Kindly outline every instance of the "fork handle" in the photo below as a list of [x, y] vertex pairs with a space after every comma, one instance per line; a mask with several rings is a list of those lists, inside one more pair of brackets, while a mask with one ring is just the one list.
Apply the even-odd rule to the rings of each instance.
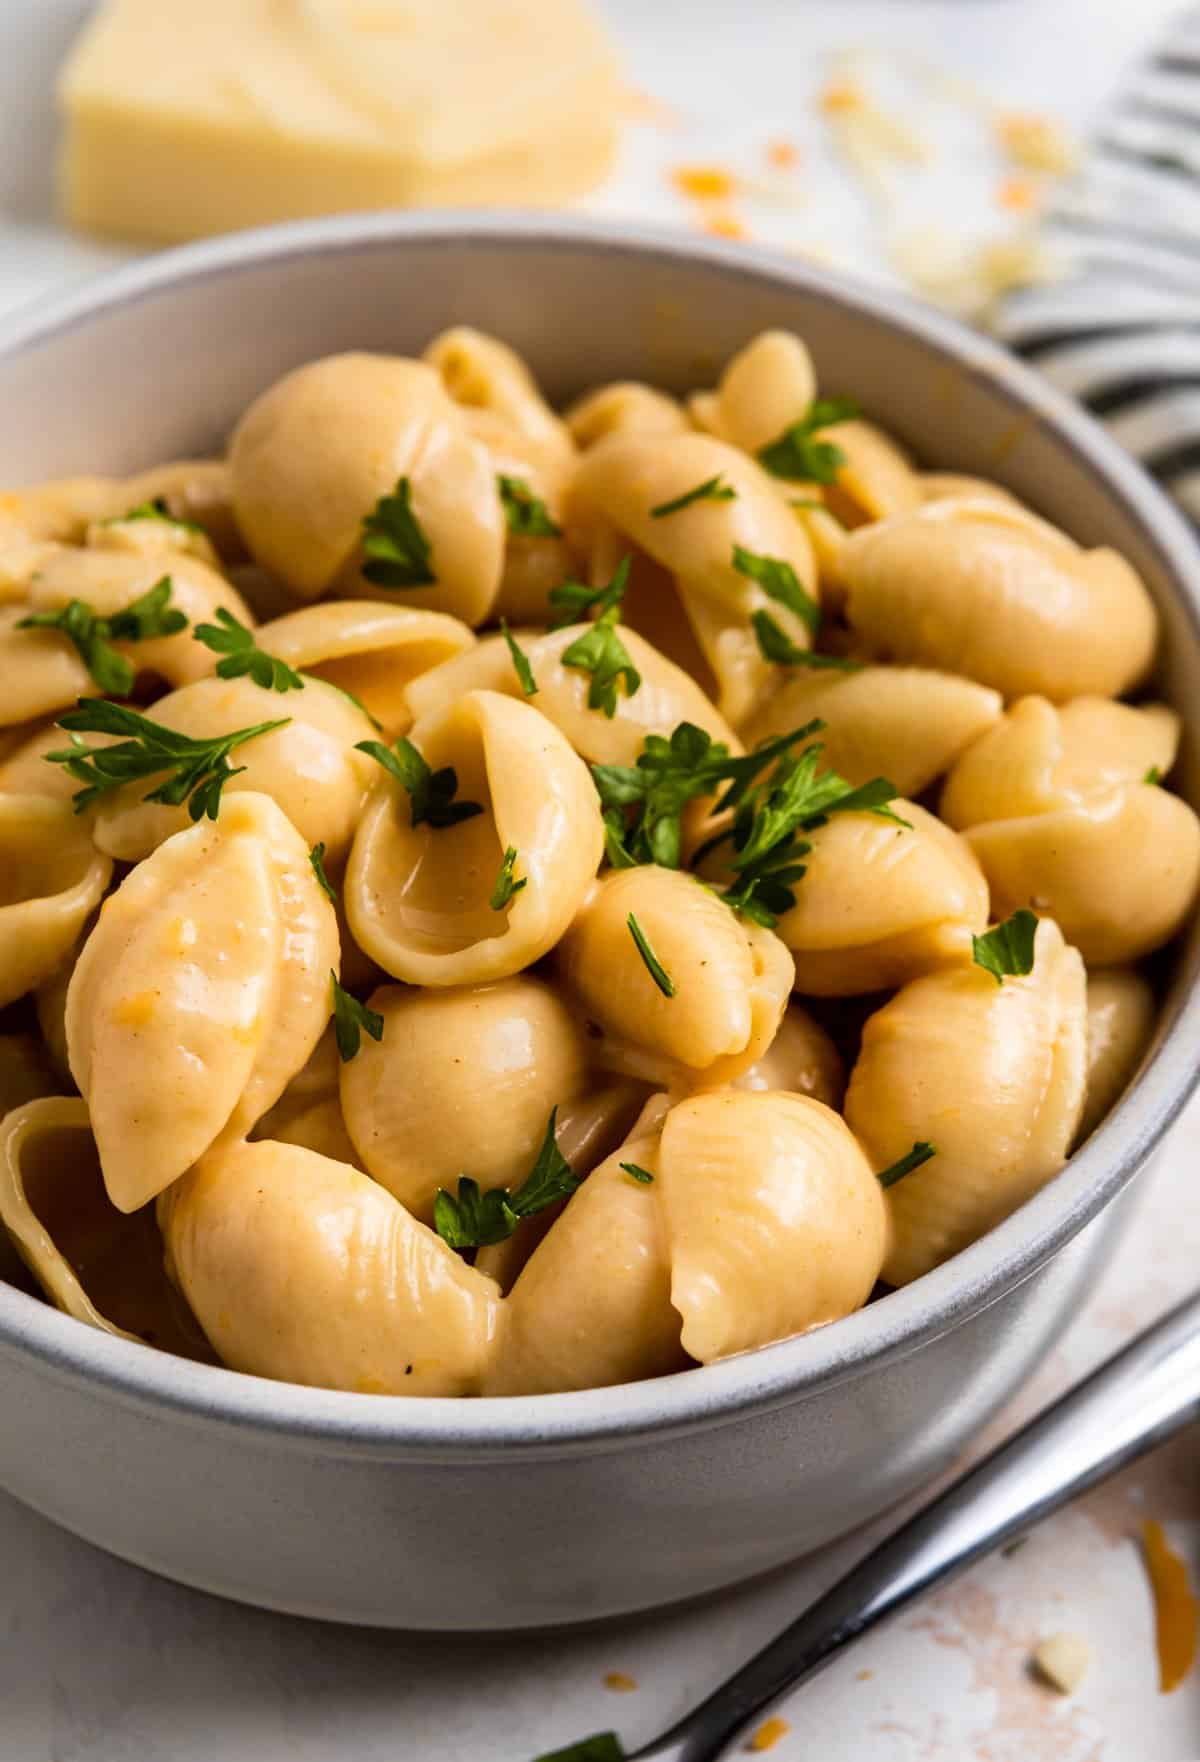
[[774, 1640], [660, 1738], [635, 1752], [629, 1762], [717, 1762], [726, 1745], [752, 1718], [783, 1694], [810, 1679], [852, 1642], [926, 1592], [960, 1574], [980, 1558], [1023, 1533], [1070, 1500], [1159, 1444], [1200, 1414], [1200, 1297], [1199, 1293], [1181, 1304], [951, 1485], [874, 1550]]

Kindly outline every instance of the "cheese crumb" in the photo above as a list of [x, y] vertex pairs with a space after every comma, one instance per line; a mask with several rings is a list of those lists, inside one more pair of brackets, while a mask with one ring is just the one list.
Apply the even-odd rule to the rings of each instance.
[[624, 1693], [636, 1691], [639, 1685], [634, 1677], [624, 1672], [618, 1671], [613, 1671], [606, 1674], [604, 1681], [605, 1687], [613, 1692]]
[[1068, 1632], [1060, 1632], [1041, 1641], [1032, 1654], [1032, 1664], [1038, 1675], [1059, 1693], [1066, 1695], [1074, 1693], [1084, 1679], [1090, 1663], [1090, 1648], [1081, 1636]]
[[1049, 118], [1033, 114], [1002, 114], [996, 119], [995, 130], [1000, 144], [1012, 162], [1026, 169], [1062, 176], [1070, 174], [1078, 165], [1079, 151], [1073, 138], [1063, 126]]
[[757, 1729], [745, 1746], [746, 1752], [761, 1753], [772, 1749], [791, 1729], [789, 1722], [777, 1716], [769, 1719]]
[[727, 199], [734, 193], [735, 180], [731, 173], [719, 167], [707, 166], [679, 166], [672, 172], [672, 180], [679, 193], [692, 199], [706, 201]]

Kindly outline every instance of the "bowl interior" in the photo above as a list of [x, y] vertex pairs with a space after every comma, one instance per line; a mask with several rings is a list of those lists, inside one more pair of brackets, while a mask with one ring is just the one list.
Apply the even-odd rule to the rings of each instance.
[[[217, 452], [244, 405], [283, 371], [320, 355], [354, 349], [416, 353], [436, 331], [458, 321], [498, 334], [524, 354], [555, 402], [609, 379], [639, 378], [678, 392], [710, 384], [722, 361], [757, 331], [776, 325], [799, 331], [813, 350], [823, 392], [850, 395], [928, 465], [995, 477], [1083, 543], [1116, 545], [1148, 581], [1165, 621], [1159, 689], [1184, 713], [1183, 792], [1200, 799], [1200, 657], [1196, 589], [1200, 559], [1188, 530], [1149, 481], [1086, 416], [987, 341], [888, 292], [875, 292], [804, 266], [715, 243], [542, 219], [372, 216], [277, 229], [191, 248], [135, 267], [0, 328], [0, 483], [13, 484], [78, 473], [125, 473], [174, 457]], [[576, 1438], [709, 1418], [856, 1372], [883, 1352], [909, 1349], [1002, 1293], [1068, 1240], [1134, 1172], [1188, 1094], [1200, 1031], [1196, 934], [1178, 956], [1156, 1047], [1140, 1082], [1060, 1178], [998, 1230], [934, 1274], [822, 1333], [659, 1383], [516, 1403], [407, 1402], [295, 1389], [175, 1362], [93, 1333], [19, 1294], [0, 1287], [0, 1330], [69, 1369], [122, 1384], [128, 1394], [256, 1417], [270, 1408], [275, 1423], [410, 1441]]]

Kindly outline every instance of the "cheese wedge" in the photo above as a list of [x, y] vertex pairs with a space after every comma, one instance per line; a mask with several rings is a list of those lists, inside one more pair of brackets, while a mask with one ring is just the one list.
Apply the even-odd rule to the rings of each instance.
[[279, 220], [349, 210], [488, 203], [558, 204], [586, 192], [607, 175], [615, 145], [618, 93], [614, 52], [584, 0], [202, 0], [107, 0], [84, 31], [63, 72], [59, 94], [67, 125], [60, 184], [66, 217], [80, 228], [137, 239], [175, 241]]

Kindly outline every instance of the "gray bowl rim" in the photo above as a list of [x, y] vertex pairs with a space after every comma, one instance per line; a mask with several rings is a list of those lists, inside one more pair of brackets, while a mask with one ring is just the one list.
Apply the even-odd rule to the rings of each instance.
[[[618, 1448], [624, 1440], [664, 1433], [689, 1433], [797, 1401], [908, 1354], [996, 1302], [1052, 1258], [1126, 1186], [1155, 1149], [1200, 1080], [1194, 1049], [1200, 1046], [1200, 987], [1192, 983], [1127, 1096], [1055, 1179], [1000, 1226], [937, 1270], [834, 1325], [702, 1368], [646, 1382], [536, 1397], [473, 1400], [362, 1395], [275, 1382], [167, 1356], [89, 1327], [0, 1282], [0, 1353], [36, 1360], [49, 1378], [89, 1386], [111, 1403], [170, 1413], [185, 1423], [253, 1431], [262, 1443], [346, 1453], [475, 1461], [497, 1450], [529, 1456]], [[594, 249], [817, 295], [932, 348], [1043, 429], [1104, 485], [1160, 562], [1200, 650], [1200, 550], [1185, 520], [1143, 471], [1089, 415], [997, 345], [957, 322], [898, 294], [780, 254], [663, 229], [520, 211], [353, 214], [232, 234], [140, 260], [0, 319], [0, 359], [42, 345], [114, 308], [151, 299], [174, 287], [316, 255], [402, 251], [412, 241], [503, 246], [515, 252]]]

